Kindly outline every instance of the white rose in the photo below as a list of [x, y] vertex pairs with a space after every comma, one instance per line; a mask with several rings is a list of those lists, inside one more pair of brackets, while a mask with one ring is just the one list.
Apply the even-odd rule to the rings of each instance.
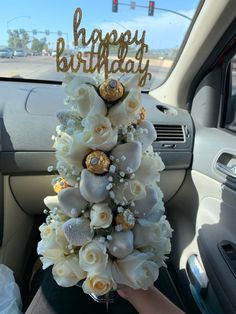
[[166, 237], [170, 238], [172, 235], [173, 230], [170, 225], [168, 220], [167, 220], [165, 215], [163, 215], [160, 220], [158, 224], [159, 224], [161, 229], [161, 233], [162, 237]]
[[168, 258], [166, 255], [170, 253], [171, 251], [171, 243], [169, 238], [164, 238], [166, 237], [162, 238], [156, 243], [152, 245], [154, 246], [148, 246], [141, 249], [142, 252], [152, 252], [153, 254], [154, 255], [150, 258], [158, 265], [159, 268], [163, 266], [165, 266], [165, 260], [169, 259]]
[[41, 238], [44, 239], [48, 239], [51, 235], [52, 237], [53, 230], [51, 226], [46, 224], [47, 223], [43, 223], [39, 228]]
[[108, 258], [106, 247], [104, 244], [99, 242], [95, 240], [89, 242], [82, 246], [79, 252], [79, 260], [80, 266], [83, 270], [88, 272], [91, 274], [96, 273], [100, 273], [104, 272], [107, 266]]
[[86, 84], [82, 84], [76, 88], [76, 94], [75, 99], [71, 102], [74, 110], [77, 110], [80, 116], [83, 118], [87, 117], [89, 115], [100, 114], [104, 116], [106, 115], [107, 111], [107, 109], [105, 103], [102, 99], [98, 94], [93, 86]]
[[78, 256], [71, 255], [55, 263], [52, 269], [52, 273], [54, 278], [58, 285], [65, 287], [75, 286], [78, 282], [86, 277], [86, 272], [83, 271], [80, 266]]
[[62, 159], [66, 160], [67, 155], [69, 151], [72, 141], [72, 137], [68, 134], [64, 132], [60, 132], [60, 136], [59, 134], [55, 139], [55, 141], [53, 147], [54, 148], [55, 148], [57, 152], [56, 153], [59, 158], [57, 159]]
[[110, 208], [107, 203], [99, 203], [93, 205], [91, 210], [90, 213], [90, 218], [91, 222], [90, 223], [90, 227], [94, 229], [103, 228], [107, 228], [111, 225], [113, 216], [112, 214], [112, 210]]
[[72, 97], [75, 98], [79, 96], [79, 90], [81, 85], [87, 83], [96, 86], [96, 81], [92, 78], [90, 76], [74, 74], [72, 73], [66, 73], [65, 77], [63, 81], [62, 87], [63, 87], [67, 95]]
[[129, 125], [134, 122], [136, 122], [139, 117], [139, 113], [141, 108], [141, 95], [139, 89], [135, 88], [132, 88], [127, 96], [122, 102], [115, 105], [110, 108], [108, 117], [112, 123], [113, 126], [118, 127], [121, 125]]
[[150, 155], [143, 155], [139, 169], [137, 170], [135, 174], [135, 178], [139, 180], [144, 184], [146, 185], [152, 183], [160, 181], [160, 171], [164, 170], [165, 167], [160, 156], [156, 154], [157, 155], [152, 154], [154, 155], [148, 154]]
[[80, 171], [83, 167], [82, 163], [84, 158], [90, 151], [90, 149], [83, 143], [82, 138], [82, 134], [81, 132], [77, 132], [72, 135], [72, 136], [64, 132], [60, 132], [60, 134], [56, 139], [53, 147], [56, 149], [56, 154], [57, 160], [61, 160], [64, 161], [70, 165], [70, 164], [75, 165]]
[[145, 187], [146, 195], [142, 199], [134, 201], [134, 208], [135, 206], [134, 213], [135, 217], [141, 218], [145, 217], [146, 218], [152, 211], [152, 210], [156, 205], [158, 201], [158, 194], [153, 186], [147, 186]]
[[164, 213], [165, 209], [164, 207], [164, 203], [160, 200], [159, 200], [156, 205], [151, 211], [148, 216], [144, 217], [148, 220], [152, 222], [159, 222], [161, 218]]
[[63, 131], [67, 132], [68, 134], [72, 134], [76, 129], [79, 130], [83, 129], [82, 128], [81, 123], [81, 116], [80, 116], [78, 111], [74, 110], [67, 109], [63, 109], [57, 112], [57, 119], [59, 120], [60, 124], [60, 126], [58, 130], [57, 128], [57, 132], [63, 129]]
[[124, 183], [119, 183], [115, 185], [114, 184], [113, 191], [115, 195], [115, 201], [120, 204], [124, 203], [127, 204], [132, 201], [137, 200], [139, 200], [145, 197], [146, 195], [146, 191], [144, 186], [140, 181], [136, 180], [127, 180], [127, 184], [125, 186]]
[[112, 268], [112, 276], [116, 283], [125, 285], [130, 287], [134, 289], [147, 289], [153, 285], [154, 281], [158, 278], [159, 272], [158, 266], [154, 262], [150, 260], [152, 254], [146, 253], [142, 253], [138, 251], [134, 251], [133, 253], [122, 259], [114, 261]]
[[90, 294], [92, 293], [98, 296], [103, 295], [104, 295], [110, 291], [112, 289], [114, 285], [113, 284], [112, 278], [107, 275], [105, 271], [103, 274], [100, 274], [88, 275], [82, 286], [84, 292], [88, 294]]
[[[51, 227], [45, 227], [41, 228], [42, 232], [41, 233], [43, 237], [42, 240], [38, 243], [37, 250], [38, 254], [41, 255], [41, 260], [43, 264], [43, 269], [45, 269], [50, 266], [54, 264], [56, 261], [61, 259], [64, 255], [64, 248], [65, 243], [69, 244], [68, 243], [64, 237], [62, 237], [63, 241], [59, 241], [62, 239], [60, 238], [58, 242], [58, 239], [56, 231], [51, 229]], [[45, 234], [46, 232], [47, 236], [45, 238]]]
[[160, 240], [161, 234], [161, 228], [159, 224], [151, 222], [145, 219], [138, 219], [133, 230], [134, 234], [134, 244], [136, 248], [138, 248], [146, 246], [156, 242]]
[[[128, 199], [133, 200], [139, 200], [145, 197], [146, 195], [145, 187], [144, 187], [140, 181], [136, 180], [129, 180], [128, 183], [127, 190], [127, 194]], [[129, 194], [131, 195], [128, 196], [128, 194]]]
[[167, 221], [165, 216], [162, 216], [159, 222], [158, 223], [154, 223], [145, 219], [138, 219], [133, 230], [134, 234], [134, 243], [136, 248], [141, 248], [147, 246], [152, 246], [156, 244], [162, 238], [167, 237], [167, 238], [171, 237], [172, 231], [168, 221]]
[[118, 134], [118, 130], [117, 129], [113, 129], [110, 120], [102, 115], [97, 114], [93, 116], [90, 116], [82, 120], [82, 123], [84, 127], [83, 136], [83, 141], [86, 146], [92, 149], [99, 149], [104, 151], [108, 151], [112, 149], [117, 143]]

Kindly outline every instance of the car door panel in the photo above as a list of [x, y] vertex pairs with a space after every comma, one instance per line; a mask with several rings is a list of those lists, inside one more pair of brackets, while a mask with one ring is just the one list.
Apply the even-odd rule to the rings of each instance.
[[203, 305], [203, 312], [210, 313], [236, 313], [236, 279], [221, 252], [219, 248], [223, 241], [229, 241], [235, 244], [236, 240], [235, 222], [236, 218], [236, 180], [222, 171], [218, 166], [219, 162], [231, 168], [234, 162], [236, 154], [236, 135], [224, 128], [219, 127], [218, 120], [221, 112], [220, 105], [220, 86], [219, 81], [222, 77], [221, 72], [217, 69], [211, 72], [201, 83], [194, 96], [192, 106], [192, 115], [195, 126], [195, 133], [192, 169], [188, 171], [182, 187], [177, 194], [167, 205], [170, 219], [174, 229], [172, 259], [180, 279], [192, 284], [187, 268], [189, 256], [196, 255], [209, 279], [207, 291], [204, 296], [198, 295]]
[[[220, 302], [224, 312], [229, 313], [236, 313], [236, 279], [227, 264], [223, 256], [220, 251], [221, 241], [230, 241], [236, 245], [236, 233], [235, 229], [236, 213], [235, 203], [236, 199], [236, 180], [224, 170], [230, 169], [235, 160], [236, 152], [236, 138], [234, 133], [230, 132], [226, 129], [214, 126], [219, 124], [219, 120], [221, 116], [222, 97], [218, 97], [218, 100], [210, 98], [210, 103], [220, 103], [215, 107], [220, 109], [216, 110], [213, 106], [209, 113], [218, 112], [212, 119], [208, 126], [204, 123], [195, 122], [196, 132], [194, 148], [194, 155], [192, 168], [195, 176], [195, 186], [198, 192], [199, 198], [199, 203], [197, 211], [196, 229], [197, 231], [197, 242], [199, 247], [200, 255], [208, 276], [211, 285], [217, 297]], [[214, 80], [217, 82], [222, 77], [219, 68], [208, 75], [209, 81]], [[220, 91], [222, 85], [216, 84], [211, 84], [214, 96]], [[193, 101], [193, 108], [197, 108], [201, 103]], [[192, 118], [197, 120], [198, 115], [195, 112]], [[214, 79], [212, 76], [216, 74], [216, 70], [218, 72]]]

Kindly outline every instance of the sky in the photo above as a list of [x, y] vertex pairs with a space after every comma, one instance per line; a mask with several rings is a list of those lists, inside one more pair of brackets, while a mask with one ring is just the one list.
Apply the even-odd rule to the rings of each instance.
[[[89, 35], [93, 28], [100, 28], [105, 32], [115, 28], [119, 32], [129, 29], [133, 31], [137, 29], [141, 32], [146, 29], [146, 41], [151, 49], [166, 49], [175, 48], [180, 45], [190, 22], [188, 19], [174, 14], [158, 10], [160, 8], [176, 11], [192, 18], [198, 4], [199, 0], [161, 0], [155, 1], [156, 10], [153, 17], [149, 17], [147, 8], [137, 8], [133, 11], [129, 6], [121, 5], [121, 3], [130, 4], [130, 0], [119, 0], [118, 13], [112, 13], [112, 0], [34, 0], [12, 0], [4, 1], [2, 0], [0, 14], [0, 45], [7, 45], [7, 29], [17, 29], [22, 28], [31, 31], [35, 29], [43, 32], [48, 29], [52, 32], [63, 31], [65, 39], [67, 32], [69, 39], [69, 44], [73, 43], [73, 15], [76, 8], [79, 7], [83, 10], [83, 16], [81, 26], [86, 28]], [[57, 38], [57, 34], [51, 34], [48, 38], [51, 48], [55, 48]], [[137, 0], [136, 5], [148, 6], [149, 0]], [[37, 34], [37, 38], [45, 37], [45, 34]]]

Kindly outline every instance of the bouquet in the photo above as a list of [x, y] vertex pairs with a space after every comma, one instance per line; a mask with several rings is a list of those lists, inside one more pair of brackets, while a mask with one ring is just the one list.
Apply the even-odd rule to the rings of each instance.
[[[108, 79], [103, 82], [82, 75], [68, 74], [62, 84], [67, 96], [65, 100], [66, 109], [57, 113], [59, 124], [53, 137], [57, 161], [56, 168], [58, 175], [54, 177], [52, 184], [57, 195], [46, 197], [44, 201], [48, 209], [46, 221], [40, 226], [41, 240], [38, 244], [38, 250], [44, 269], [52, 265], [53, 276], [58, 285], [65, 287], [76, 285], [82, 281], [82, 287], [85, 293], [100, 296], [106, 294], [121, 284], [137, 289], [148, 289], [158, 277], [160, 267], [165, 265], [166, 255], [170, 253], [170, 239], [172, 230], [164, 214], [163, 194], [158, 186], [161, 172], [165, 167], [158, 153], [153, 151], [152, 144], [156, 137], [155, 129], [152, 123], [145, 119], [145, 111], [141, 103], [141, 91], [138, 85], [139, 75], [119, 79]], [[48, 170], [53, 171], [54, 167], [50, 166]]]

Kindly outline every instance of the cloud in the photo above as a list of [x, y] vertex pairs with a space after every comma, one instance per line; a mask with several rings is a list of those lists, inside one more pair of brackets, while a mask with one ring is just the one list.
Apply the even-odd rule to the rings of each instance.
[[[142, 30], [146, 30], [146, 41], [150, 49], [166, 49], [175, 48], [180, 46], [183, 40], [185, 34], [190, 24], [190, 20], [178, 15], [167, 12], [155, 12], [155, 17], [143, 16], [135, 17], [129, 20], [121, 20], [118, 22], [108, 21], [104, 20], [104, 22], [99, 24], [99, 28], [105, 32], [109, 32], [113, 29], [117, 29], [118, 33], [123, 32], [127, 29], [131, 30], [132, 34], [137, 28], [141, 37]], [[183, 14], [191, 18], [193, 17], [195, 10], [190, 10], [188, 11], [179, 11], [179, 13]]]

